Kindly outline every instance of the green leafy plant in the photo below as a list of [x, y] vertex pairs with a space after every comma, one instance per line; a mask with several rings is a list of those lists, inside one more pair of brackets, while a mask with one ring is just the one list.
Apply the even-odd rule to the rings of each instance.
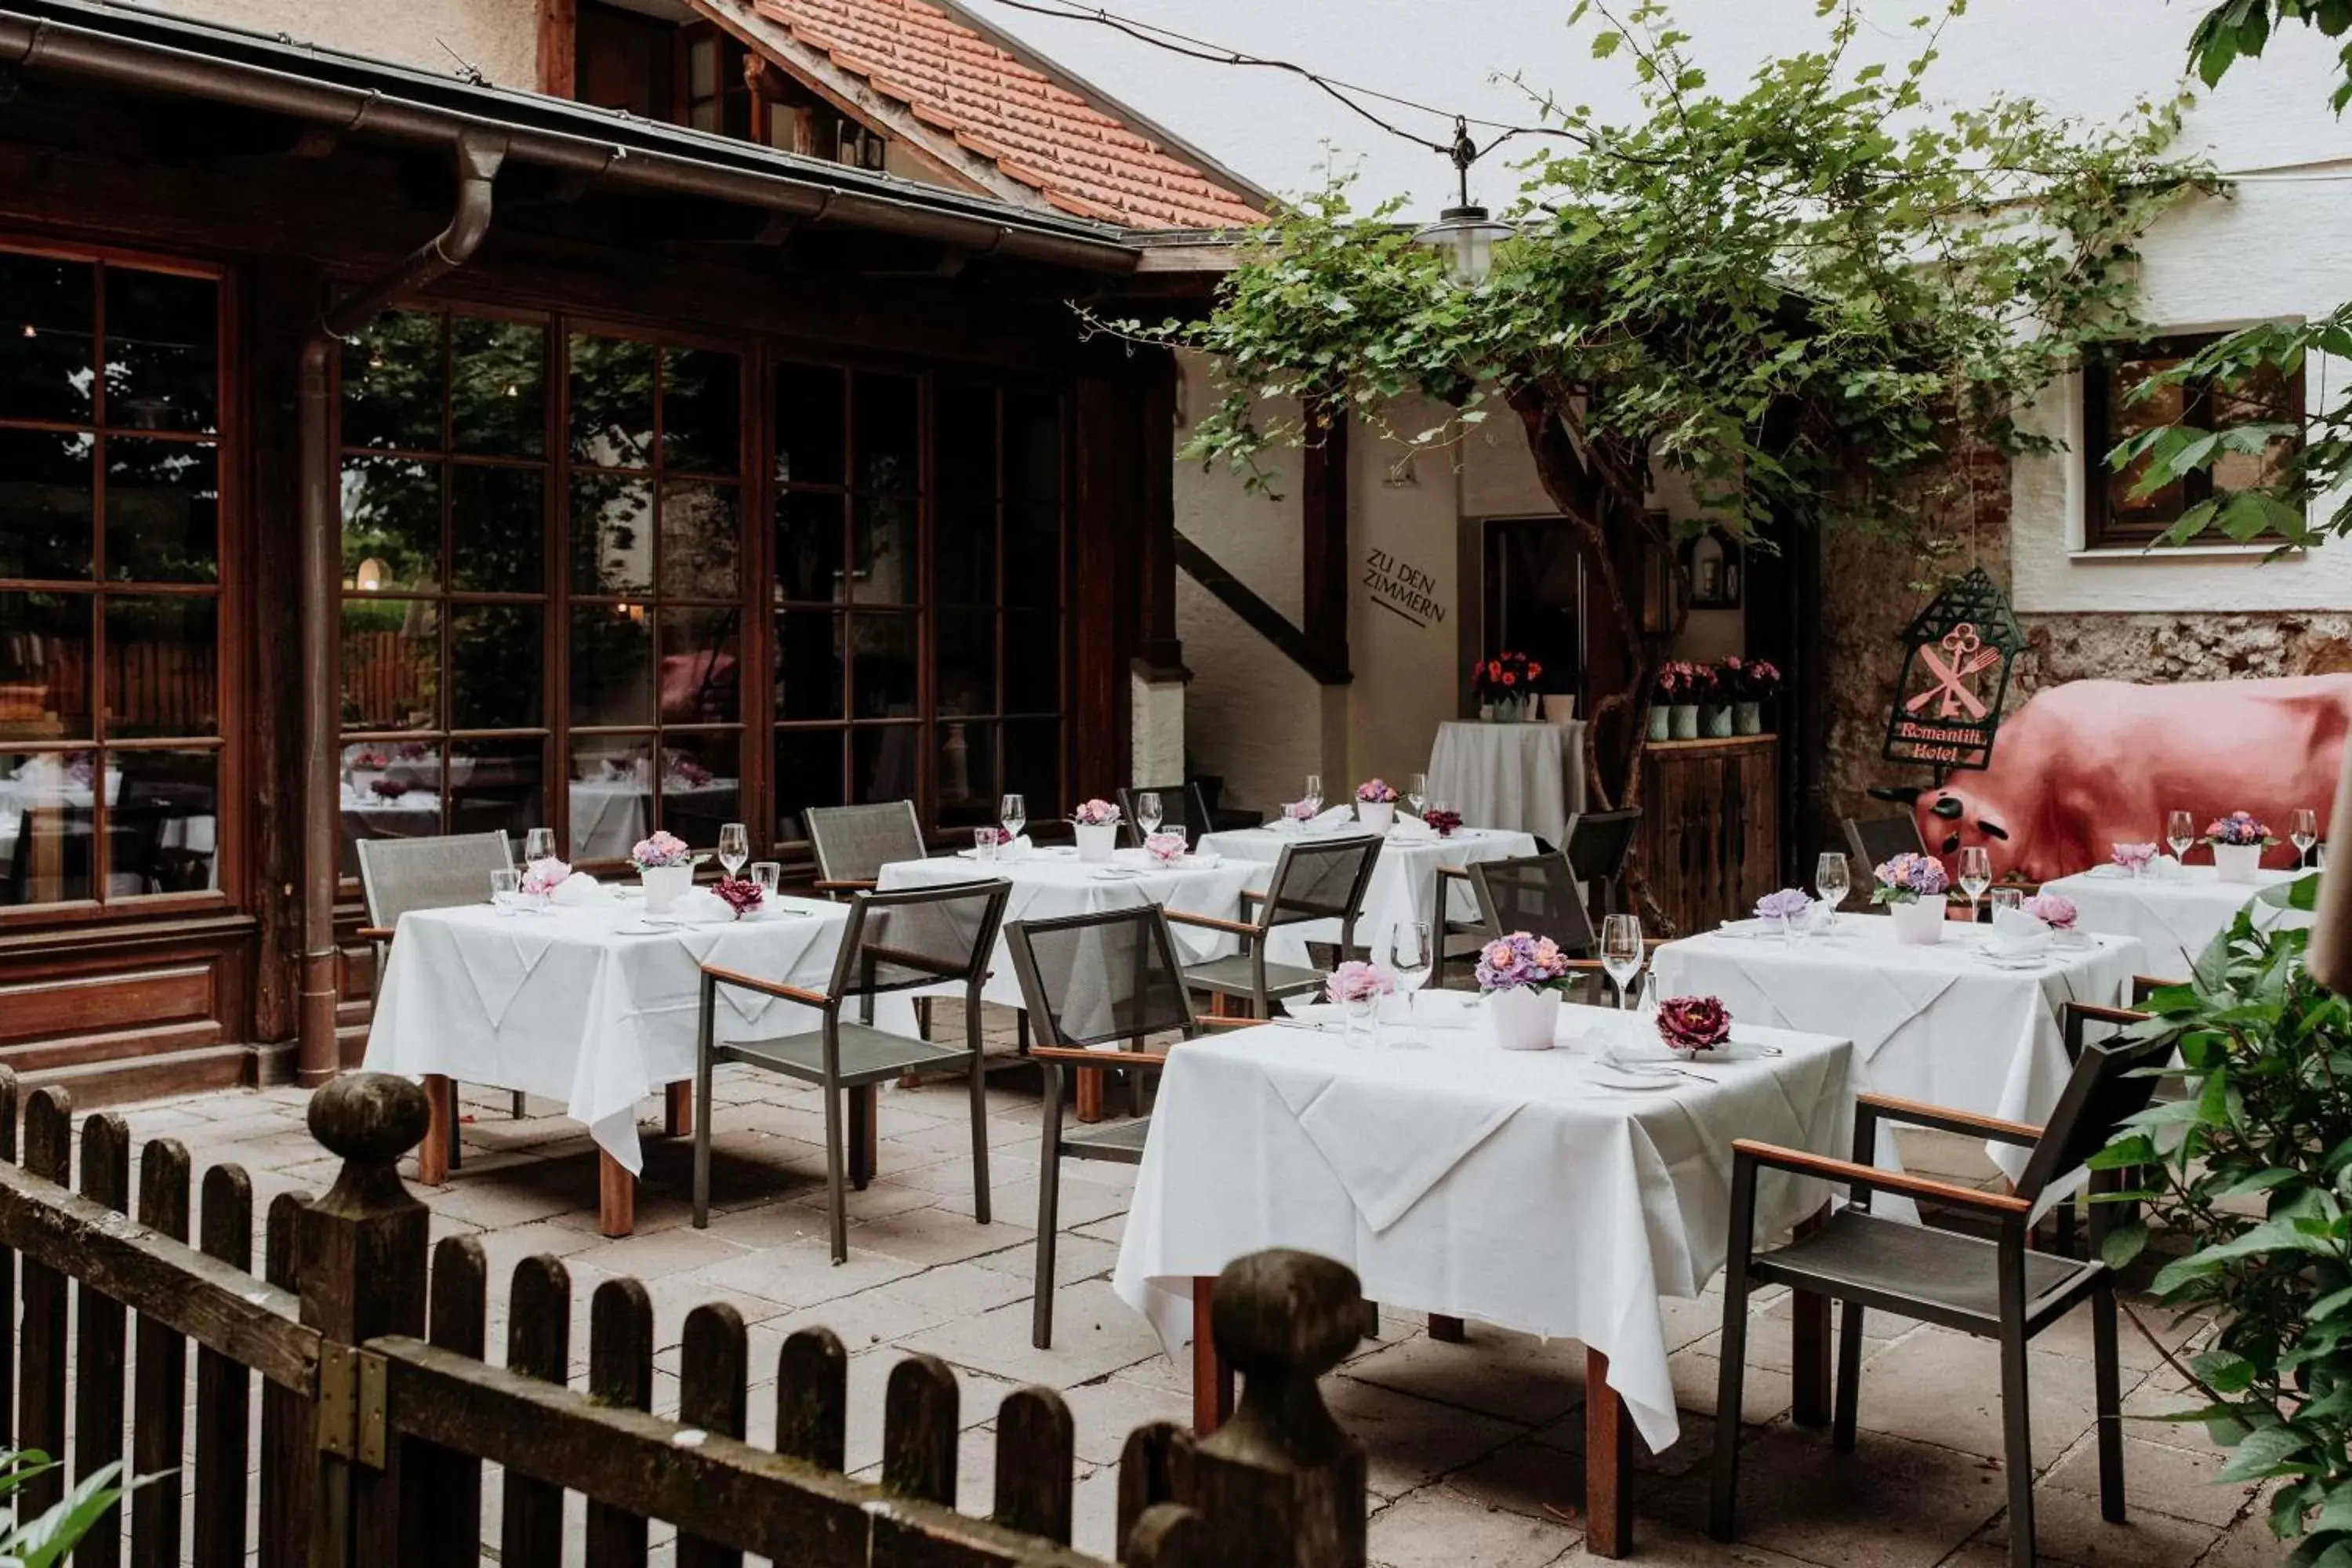
[[[78, 1482], [66, 1496], [34, 1520], [25, 1521], [14, 1504], [0, 1518], [0, 1568], [46, 1568], [62, 1563], [92, 1525], [139, 1483], [117, 1484], [122, 1468], [119, 1464], [106, 1466]], [[14, 1499], [28, 1481], [61, 1468], [39, 1449], [0, 1450], [0, 1500]]]
[[2189, 1247], [2158, 1270], [2152, 1288], [2165, 1307], [2217, 1317], [2212, 1341], [2187, 1363], [2205, 1403], [2172, 1419], [2202, 1422], [2215, 1443], [2231, 1451], [2221, 1481], [2273, 1481], [2268, 1521], [2281, 1539], [2298, 1539], [2290, 1568], [2352, 1568], [2352, 1005], [2313, 982], [2303, 967], [2310, 932], [2297, 925], [2262, 929], [2280, 912], [2315, 907], [2318, 876], [2263, 889], [2200, 957], [2190, 981], [2156, 992], [2145, 1005], [2155, 1016], [2131, 1034], [2178, 1046], [2178, 1065], [2162, 1069], [2186, 1089], [2136, 1116], [2092, 1163], [2095, 1168], [2140, 1172], [2140, 1180], [2109, 1200], [2137, 1204], [2140, 1215], [2109, 1231], [2104, 1255], [2113, 1267], [2128, 1265], [2158, 1236]]

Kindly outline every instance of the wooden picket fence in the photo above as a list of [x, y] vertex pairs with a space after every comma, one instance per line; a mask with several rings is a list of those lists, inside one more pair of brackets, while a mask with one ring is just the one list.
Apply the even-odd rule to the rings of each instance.
[[[134, 1219], [126, 1122], [106, 1112], [81, 1121], [79, 1192], [70, 1189], [76, 1134], [66, 1093], [45, 1088], [26, 1097], [19, 1161], [17, 1083], [0, 1068], [0, 1307], [16, 1331], [0, 1365], [0, 1438], [69, 1459], [74, 1480], [118, 1462], [152, 1479], [87, 1537], [72, 1559], [79, 1567], [206, 1568], [433, 1568], [481, 1560], [485, 1464], [504, 1468], [499, 1563], [548, 1568], [565, 1562], [564, 1494], [585, 1495], [584, 1561], [593, 1568], [646, 1563], [651, 1520], [675, 1525], [679, 1568], [739, 1568], [748, 1552], [786, 1568], [1104, 1568], [1069, 1547], [1075, 1474], [1071, 1415], [1051, 1389], [1017, 1389], [999, 1406], [992, 1516], [955, 1511], [959, 1392], [952, 1372], [932, 1357], [910, 1355], [887, 1378], [880, 1482], [845, 1476], [848, 1359], [838, 1338], [820, 1328], [793, 1333], [780, 1350], [774, 1449], [744, 1442], [751, 1370], [744, 1323], [725, 1303], [695, 1308], [683, 1325], [678, 1419], [650, 1414], [656, 1337], [648, 1293], [635, 1279], [606, 1280], [591, 1300], [584, 1388], [571, 1386], [572, 1287], [559, 1259], [527, 1258], [512, 1276], [504, 1365], [488, 1361], [486, 1261], [473, 1237], [449, 1237], [427, 1253], [427, 1210], [404, 1188], [394, 1163], [424, 1135], [425, 1096], [408, 1080], [365, 1073], [339, 1079], [311, 1098], [311, 1132], [344, 1163], [327, 1194], [277, 1196], [264, 1215], [262, 1276], [253, 1275], [253, 1187], [240, 1168], [218, 1165], [194, 1183], [184, 1146], [156, 1138], [141, 1153]], [[1129, 1568], [1354, 1568], [1365, 1562], [1365, 1456], [1334, 1424], [1315, 1382], [1356, 1343], [1358, 1287], [1350, 1270], [1307, 1254], [1268, 1251], [1237, 1261], [1220, 1280], [1215, 1310], [1217, 1348], [1246, 1378], [1236, 1415], [1206, 1441], [1166, 1422], [1132, 1432], [1119, 1466], [1117, 1536]], [[26, 1518], [64, 1495], [63, 1467], [25, 1489]]]

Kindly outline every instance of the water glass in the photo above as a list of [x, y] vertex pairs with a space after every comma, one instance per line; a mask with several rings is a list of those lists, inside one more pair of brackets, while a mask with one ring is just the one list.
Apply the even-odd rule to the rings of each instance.
[[1301, 798], [1310, 816], [1319, 813], [1324, 797], [1323, 783], [1319, 774], [1310, 773], [1306, 777], [1304, 793]]
[[1825, 929], [1832, 932], [1836, 931], [1839, 907], [1851, 890], [1851, 869], [1845, 854], [1839, 851], [1825, 851], [1818, 857], [1814, 882], [1814, 890], [1823, 910]]
[[2000, 914], [2006, 910], [2021, 912], [2024, 896], [2023, 889], [2012, 887], [1993, 888], [1990, 895], [1991, 910], [1996, 922]]
[[520, 891], [522, 873], [515, 868], [502, 868], [490, 871], [491, 901], [502, 914], [512, 915], [520, 904]]
[[985, 863], [992, 863], [997, 860], [999, 854], [999, 838], [1000, 829], [983, 826], [974, 830], [974, 854], [977, 860]]
[[2313, 847], [2318, 839], [2315, 810], [2307, 808], [2294, 808], [2291, 816], [2290, 840], [2298, 851], [2298, 869], [2304, 868]]
[[1645, 956], [1639, 917], [1630, 914], [1609, 914], [1604, 917], [1600, 950], [1602, 966], [1617, 988], [1621, 1011], [1628, 1006], [1631, 982], [1642, 972]]
[[1028, 821], [1024, 797], [1019, 793], [1008, 793], [1003, 796], [1000, 805], [1000, 820], [1008, 842], [1018, 837]]
[[2166, 830], [2166, 841], [2169, 846], [2177, 861], [2185, 859], [2186, 853], [2195, 840], [2194, 822], [2191, 814], [2185, 810], [2174, 810], [2168, 813]]
[[526, 835], [523, 856], [526, 864], [554, 858], [556, 855], [555, 837], [552, 829], [544, 826], [530, 828]]
[[750, 866], [751, 879], [761, 893], [764, 899], [773, 897], [779, 886], [781, 868], [780, 863], [773, 861], [757, 861]]
[[1162, 803], [1157, 792], [1142, 792], [1135, 799], [1135, 819], [1142, 836], [1147, 838], [1158, 829], [1164, 819]]
[[734, 878], [750, 858], [748, 829], [745, 824], [739, 822], [723, 824], [719, 831], [718, 846], [718, 858], [728, 877]]
[[1411, 777], [1406, 795], [1407, 802], [1416, 816], [1421, 814], [1427, 803], [1429, 789], [1426, 773], [1413, 773]]
[[1408, 1028], [1412, 1024], [1414, 994], [1426, 982], [1432, 971], [1433, 957], [1429, 924], [1419, 921], [1401, 921], [1393, 928], [1388, 944], [1386, 962], [1405, 996]]

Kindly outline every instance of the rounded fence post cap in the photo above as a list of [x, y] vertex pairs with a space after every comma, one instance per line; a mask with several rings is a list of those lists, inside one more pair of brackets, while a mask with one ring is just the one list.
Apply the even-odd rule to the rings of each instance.
[[1213, 1337], [1219, 1354], [1244, 1374], [1287, 1372], [1316, 1378], [1336, 1366], [1360, 1340], [1360, 1282], [1351, 1268], [1319, 1255], [1291, 1249], [1266, 1249], [1238, 1258], [1220, 1274], [1213, 1300]]
[[362, 1072], [339, 1077], [315, 1091], [309, 1103], [307, 1120], [310, 1133], [327, 1149], [347, 1160], [362, 1163], [390, 1164], [422, 1142], [429, 1122], [428, 1104], [422, 1087], [407, 1079], [389, 1074]]

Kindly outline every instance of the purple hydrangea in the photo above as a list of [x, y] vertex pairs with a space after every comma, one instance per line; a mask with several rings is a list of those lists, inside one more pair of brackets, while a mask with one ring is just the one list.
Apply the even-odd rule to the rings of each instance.
[[2241, 810], [2209, 823], [2205, 837], [2213, 844], [2238, 847], [2267, 845], [2274, 841], [2267, 826], [2250, 813]]
[[1481, 990], [1491, 991], [1520, 987], [1559, 988], [1568, 973], [1568, 959], [1553, 940], [1518, 931], [1487, 943], [1480, 951], [1475, 974]]
[[1914, 902], [1923, 899], [1941, 899], [1947, 893], [1950, 881], [1940, 858], [1913, 851], [1896, 855], [1874, 868], [1874, 877], [1877, 885], [1872, 901], [1885, 904]]
[[1813, 900], [1801, 889], [1790, 887], [1766, 895], [1756, 903], [1754, 910], [1757, 917], [1768, 920], [1792, 921], [1801, 920], [1811, 907]]

